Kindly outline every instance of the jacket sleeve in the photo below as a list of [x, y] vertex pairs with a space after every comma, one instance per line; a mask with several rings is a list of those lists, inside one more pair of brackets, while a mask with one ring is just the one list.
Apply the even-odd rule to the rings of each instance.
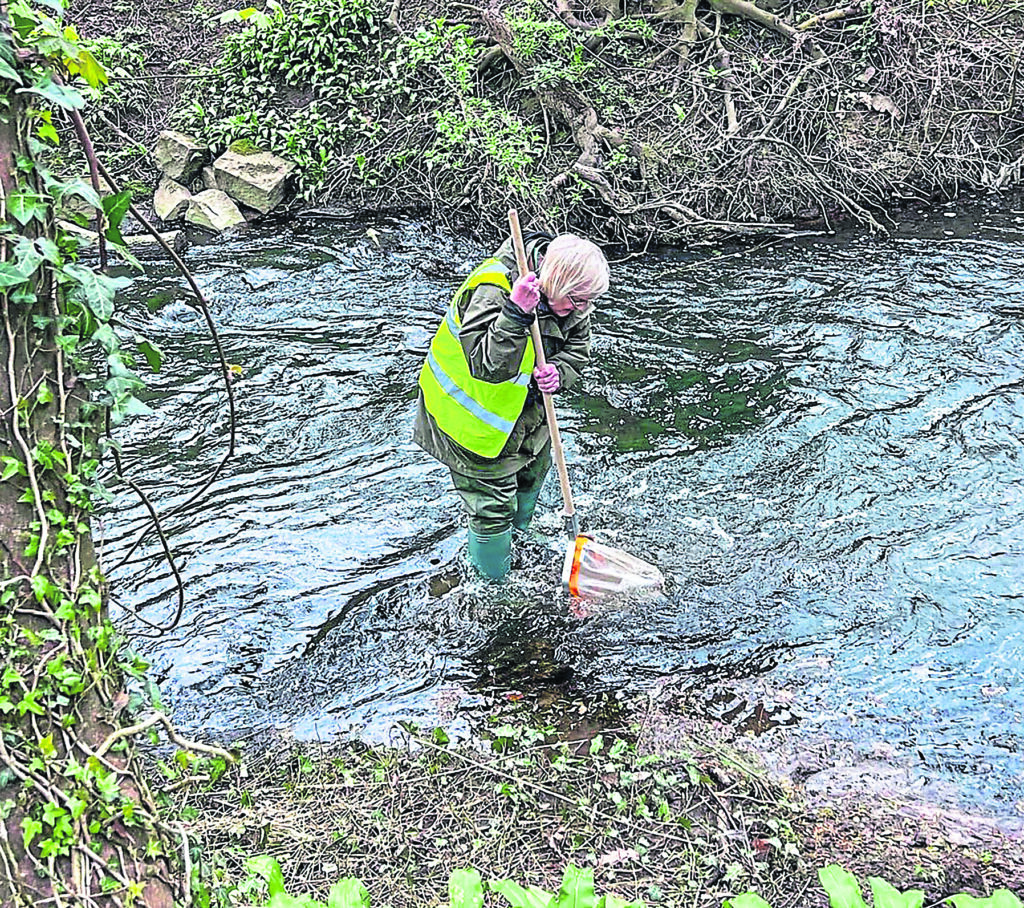
[[591, 318], [588, 316], [576, 324], [569, 333], [561, 350], [549, 358], [549, 362], [555, 364], [558, 370], [560, 379], [560, 390], [568, 389], [579, 383], [583, 369], [590, 362], [591, 346]]
[[525, 325], [506, 306], [507, 294], [497, 286], [484, 284], [477, 287], [470, 298], [463, 315], [459, 337], [471, 373], [476, 379], [492, 383], [507, 381], [517, 376], [529, 335], [529, 321]]

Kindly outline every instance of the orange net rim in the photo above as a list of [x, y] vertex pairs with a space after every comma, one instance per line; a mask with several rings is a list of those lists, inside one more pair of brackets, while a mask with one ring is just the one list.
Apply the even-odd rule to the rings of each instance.
[[587, 541], [587, 537], [582, 535], [578, 535], [575, 541], [575, 549], [573, 557], [572, 566], [569, 578], [568, 587], [570, 594], [574, 596], [579, 596], [578, 577], [580, 569], [581, 557], [582, 551]]

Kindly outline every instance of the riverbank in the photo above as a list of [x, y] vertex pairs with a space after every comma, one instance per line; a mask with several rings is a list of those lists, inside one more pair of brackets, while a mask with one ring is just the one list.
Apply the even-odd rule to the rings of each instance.
[[252, 879], [245, 861], [255, 854], [271, 854], [281, 863], [288, 891], [323, 897], [338, 877], [357, 876], [368, 888], [372, 905], [427, 906], [444, 900], [451, 871], [472, 865], [487, 879], [505, 879], [555, 892], [567, 864], [594, 868], [596, 889], [653, 905], [717, 908], [729, 897], [753, 890], [775, 908], [825, 908], [829, 903], [816, 872], [834, 863], [852, 871], [865, 886], [868, 876], [881, 876], [901, 890], [921, 889], [928, 905], [961, 891], [984, 897], [1001, 888], [1024, 893], [1023, 835], [1001, 833], [981, 819], [951, 812], [919, 810], [896, 792], [813, 800], [802, 786], [768, 774], [750, 747], [739, 748], [723, 731], [670, 705], [606, 697], [592, 703], [560, 700], [538, 709], [536, 702], [498, 702], [477, 735], [454, 743], [442, 729], [405, 729], [387, 747], [345, 743], [314, 745], [266, 739], [243, 748], [245, 772], [229, 768], [217, 780], [179, 789], [172, 798], [191, 835], [201, 844], [200, 877], [221, 898]]
[[720, 235], [772, 235], [804, 227], [830, 229], [853, 222], [878, 232], [894, 228], [906, 204], [952, 199], [966, 189], [1000, 191], [1020, 186], [1024, 159], [1024, 120], [1016, 103], [1018, 76], [1014, 53], [1024, 39], [1024, 16], [1019, 9], [983, 3], [854, 3], [838, 9], [826, 0], [773, 12], [738, 0], [714, 0], [707, 9], [667, 1], [628, 11], [618, 4], [550, 8], [541, 3], [512, 4], [501, 10], [427, 3], [292, 4], [230, 23], [204, 7], [158, 4], [143, 23], [125, 22], [117, 0], [78, 0], [69, 13], [86, 37], [105, 36], [97, 55], [121, 66], [112, 95], [92, 120], [111, 154], [130, 137], [151, 148], [158, 126], [174, 125], [195, 132], [220, 151], [234, 140], [249, 140], [298, 163], [297, 189], [311, 202], [370, 212], [419, 211], [433, 220], [491, 236], [503, 231], [506, 208], [515, 203], [526, 220], [635, 248]]

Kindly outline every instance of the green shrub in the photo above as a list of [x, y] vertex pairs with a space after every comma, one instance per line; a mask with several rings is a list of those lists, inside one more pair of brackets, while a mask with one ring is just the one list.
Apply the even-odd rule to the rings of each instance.
[[330, 170], [348, 150], [372, 140], [378, 129], [371, 112], [383, 97], [395, 93], [395, 78], [381, 65], [391, 56], [395, 39], [382, 35], [380, 11], [368, 0], [294, 0], [286, 9], [274, 3], [272, 13], [246, 17], [243, 11], [232, 16], [245, 24], [243, 30], [228, 37], [222, 55], [215, 64], [212, 82], [198, 87], [181, 117], [183, 127], [200, 132], [217, 152], [242, 139], [285, 156], [298, 165], [298, 191], [309, 198], [321, 188]]
[[[829, 897], [831, 908], [868, 908], [855, 875], [837, 865], [829, 865], [819, 870], [818, 876]], [[872, 892], [873, 908], [922, 908], [924, 897], [923, 891], [913, 890], [901, 893], [883, 879], [869, 876], [868, 881]], [[1001, 889], [988, 898], [977, 898], [965, 893], [955, 895], [942, 902], [955, 908], [1022, 908], [1022, 902], [1009, 890]], [[747, 893], [726, 901], [724, 908], [771, 908], [770, 904], [756, 894]]]

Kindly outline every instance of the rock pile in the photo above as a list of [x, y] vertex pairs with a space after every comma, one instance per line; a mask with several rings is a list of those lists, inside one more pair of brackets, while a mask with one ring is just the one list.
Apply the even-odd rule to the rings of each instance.
[[154, 157], [162, 175], [153, 198], [153, 208], [158, 218], [165, 224], [181, 220], [218, 233], [245, 223], [247, 218], [267, 214], [284, 201], [288, 179], [296, 167], [293, 163], [245, 142], [235, 143], [211, 164], [210, 148], [192, 137], [173, 130], [165, 130], [158, 138]]

